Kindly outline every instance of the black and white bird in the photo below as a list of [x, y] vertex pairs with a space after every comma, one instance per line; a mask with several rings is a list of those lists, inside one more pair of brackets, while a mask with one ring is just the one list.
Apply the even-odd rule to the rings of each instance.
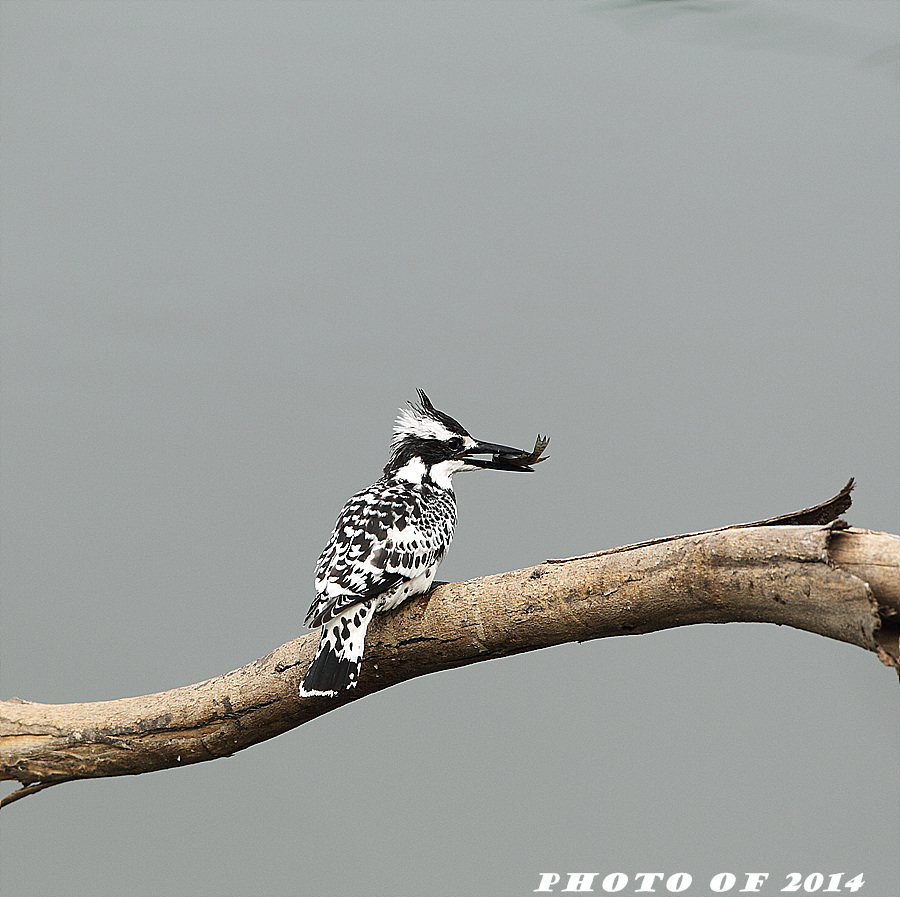
[[535, 456], [507, 446], [476, 441], [457, 420], [436, 409], [423, 391], [418, 389], [419, 401], [402, 409], [395, 423], [391, 457], [375, 484], [351, 497], [341, 511], [330, 539], [318, 561], [315, 574], [316, 596], [305, 619], [310, 628], [322, 627], [318, 650], [300, 686], [300, 695], [333, 695], [358, 683], [366, 632], [374, 614], [394, 609], [409, 597], [427, 592], [451, 542], [457, 520], [456, 502], [451, 479], [456, 472], [488, 468], [531, 472]]

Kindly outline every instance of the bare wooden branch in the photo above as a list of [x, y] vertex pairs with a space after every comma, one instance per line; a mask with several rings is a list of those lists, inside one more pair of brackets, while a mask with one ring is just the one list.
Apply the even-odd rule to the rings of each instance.
[[690, 536], [698, 536], [726, 530], [768, 526], [793, 526], [818, 524], [823, 525], [837, 520], [852, 504], [851, 494], [855, 485], [855, 478], [851, 478], [841, 491], [831, 499], [808, 508], [775, 517], [745, 523], [733, 524], [712, 529], [656, 538], [610, 549], [605, 549], [585, 555], [559, 559], [551, 559], [546, 563], [560, 563], [584, 558], [625, 551], [672, 541]]
[[695, 623], [764, 622], [787, 625], [853, 644], [877, 654], [882, 661], [900, 670], [900, 536], [857, 529], [807, 525], [730, 528], [470, 580], [444, 586], [371, 623], [360, 685], [341, 698], [300, 698], [296, 687], [312, 658], [318, 633], [296, 639], [240, 669], [200, 683], [157, 694], [103, 702], [50, 705], [12, 699], [0, 702], [0, 779], [16, 780], [26, 787], [4, 797], [4, 803], [58, 782], [79, 778], [135, 774], [227, 756], [383, 688], [433, 672], [567, 642], [654, 631]]

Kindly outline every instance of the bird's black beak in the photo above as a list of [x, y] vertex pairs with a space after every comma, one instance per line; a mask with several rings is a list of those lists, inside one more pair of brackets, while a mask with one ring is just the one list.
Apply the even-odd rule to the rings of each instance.
[[[517, 459], [528, 459], [528, 453], [520, 449], [507, 446], [479, 441], [472, 447], [465, 450], [461, 455], [465, 459], [467, 464], [477, 468], [528, 472], [533, 472], [534, 468]], [[490, 454], [492, 458], [478, 458], [472, 456]]]

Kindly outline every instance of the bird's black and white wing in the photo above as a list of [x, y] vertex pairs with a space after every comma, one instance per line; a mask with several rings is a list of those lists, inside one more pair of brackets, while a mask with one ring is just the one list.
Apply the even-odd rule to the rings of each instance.
[[307, 614], [307, 624], [312, 627], [320, 626], [352, 603], [377, 599], [406, 582], [416, 579], [441, 561], [451, 541], [456, 519], [455, 500], [449, 495], [433, 497], [420, 487], [380, 482], [356, 494], [347, 502], [338, 519], [330, 539], [317, 564], [315, 576], [316, 597]]
[[342, 510], [330, 539], [317, 564], [315, 580], [317, 594], [307, 616], [307, 625], [322, 627], [319, 649], [301, 688], [304, 694], [330, 694], [356, 683], [363, 651], [365, 634], [373, 612], [391, 609], [409, 597], [427, 591], [450, 543], [456, 520], [456, 507], [452, 493], [431, 494], [431, 490], [420, 485], [382, 480], [351, 498]]

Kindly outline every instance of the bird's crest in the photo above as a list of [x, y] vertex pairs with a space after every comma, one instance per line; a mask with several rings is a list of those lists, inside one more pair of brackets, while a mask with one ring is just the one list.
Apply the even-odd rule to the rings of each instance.
[[445, 441], [469, 435], [459, 422], [435, 408], [423, 390], [418, 388], [419, 404], [411, 402], [401, 410], [395, 422], [392, 446], [395, 450], [409, 440], [430, 439]]

